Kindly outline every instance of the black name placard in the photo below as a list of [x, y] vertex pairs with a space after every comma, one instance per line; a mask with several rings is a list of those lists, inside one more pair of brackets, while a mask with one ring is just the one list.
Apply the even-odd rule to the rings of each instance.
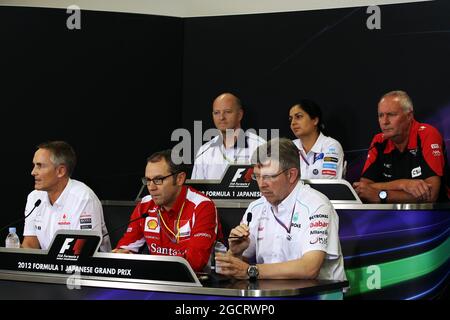
[[260, 198], [261, 194], [256, 181], [252, 179], [253, 167], [252, 165], [243, 165], [233, 164], [228, 166], [222, 180], [187, 180], [186, 184], [189, 185], [213, 199], [224, 200], [230, 199], [231, 200], [252, 200]]
[[105, 253], [98, 253], [97, 249], [101, 241], [101, 235], [93, 231], [72, 231], [58, 231], [54, 238], [49, 250], [33, 250], [0, 248], [0, 272], [27, 272], [31, 273], [69, 275], [76, 274], [82, 277], [92, 278], [125, 279], [159, 284], [163, 283], [170, 284], [181, 283], [185, 285], [201, 286], [194, 272], [186, 260], [180, 257], [131, 254]]

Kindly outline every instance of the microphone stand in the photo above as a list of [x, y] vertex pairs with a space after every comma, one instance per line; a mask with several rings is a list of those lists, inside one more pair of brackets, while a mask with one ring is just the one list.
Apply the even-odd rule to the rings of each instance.
[[118, 230], [124, 227], [129, 225], [129, 224], [138, 220], [143, 219], [149, 216], [147, 213], [145, 213], [143, 214], [137, 218], [131, 220], [127, 222], [127, 224], [120, 225], [120, 226], [116, 228], [111, 231], [110, 231], [105, 234], [104, 234], [102, 238], [104, 238], [110, 234], [111, 233], [113, 233]]
[[39, 198], [35, 203], [33, 208], [26, 216], [15, 221], [1, 228], [0, 227], [0, 232], [13, 225], [24, 220], [31, 215], [32, 212], [41, 204], [41, 200]]

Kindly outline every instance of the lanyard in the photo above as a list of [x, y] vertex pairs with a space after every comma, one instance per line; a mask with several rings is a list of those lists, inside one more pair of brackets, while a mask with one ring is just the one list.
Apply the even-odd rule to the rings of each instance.
[[308, 165], [306, 166], [309, 166], [309, 163], [306, 158], [303, 154], [304, 153], [300, 150], [299, 149], [299, 153], [304, 162]]
[[[300, 156], [307, 165], [308, 166], [310, 165], [308, 161], [305, 156], [301, 150], [299, 150], [299, 152]], [[321, 154], [322, 153], [315, 153], [314, 151], [313, 156], [313, 164], [320, 158]]]
[[182, 214], [183, 208], [184, 210], [185, 201], [184, 201], [178, 215], [176, 226], [177, 233], [176, 234], [169, 228], [165, 222], [161, 212], [159, 208], [158, 211], [160, 219], [163, 223], [163, 224], [167, 231], [168, 231], [172, 234], [174, 238], [172, 239], [173, 238], [169, 236], [170, 240], [174, 243], [178, 243], [179, 241], [180, 228], [179, 227], [180, 219]]
[[228, 158], [225, 153], [226, 153], [226, 149], [222, 142], [219, 148], [220, 151], [224, 160], [231, 164], [236, 164], [240, 155], [243, 149], [244, 154], [249, 147], [248, 147], [247, 136], [245, 136], [245, 143], [243, 148], [242, 148], [238, 146], [239, 140], [239, 138], [236, 139], [233, 146], [234, 152], [234, 161]]
[[[315, 153], [314, 151], [313, 156], [313, 164], [318, 160], [323, 158], [323, 153]], [[299, 152], [300, 156], [305, 163], [306, 163], [308, 167], [310, 164], [301, 150], [299, 150]]]
[[222, 146], [220, 149], [222, 156], [224, 160], [231, 164], [235, 164], [237, 160], [236, 149], [237, 148], [234, 148], [235, 152], [234, 161], [233, 161], [227, 157], [226, 157], [225, 153], [222, 149]]
[[271, 211], [274, 217], [278, 224], [282, 226], [286, 231], [288, 234], [286, 239], [290, 241], [292, 237], [291, 236], [290, 234], [292, 225], [292, 220], [296, 205], [297, 204], [295, 204], [292, 211], [289, 226], [289, 228], [285, 225], [284, 224], [279, 218], [277, 218], [272, 209], [272, 207], [271, 206]]

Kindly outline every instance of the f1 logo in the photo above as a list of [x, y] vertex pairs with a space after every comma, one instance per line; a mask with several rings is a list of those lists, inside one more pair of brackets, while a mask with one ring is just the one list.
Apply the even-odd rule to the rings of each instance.
[[70, 244], [73, 242], [74, 238], [66, 238], [62, 247], [61, 248], [60, 252], [58, 253], [62, 254], [69, 249], [70, 249]]
[[246, 169], [247, 168], [241, 168], [237, 170], [236, 171], [236, 172], [232, 180], [230, 181], [232, 182], [236, 182], [237, 180], [237, 179], [241, 178], [242, 174]]

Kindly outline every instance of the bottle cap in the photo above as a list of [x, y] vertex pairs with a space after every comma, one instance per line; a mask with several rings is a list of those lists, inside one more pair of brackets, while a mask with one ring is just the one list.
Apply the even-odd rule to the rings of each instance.
[[14, 227], [10, 227], [9, 229], [9, 233], [16, 233], [16, 228]]

